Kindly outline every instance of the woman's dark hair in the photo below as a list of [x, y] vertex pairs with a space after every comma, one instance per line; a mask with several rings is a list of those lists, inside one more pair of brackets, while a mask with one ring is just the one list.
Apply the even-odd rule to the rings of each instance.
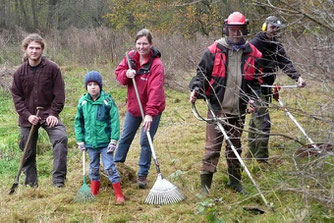
[[140, 38], [145, 36], [150, 44], [152, 44], [152, 36], [151, 32], [147, 29], [143, 29], [139, 31], [136, 36], [135, 42]]

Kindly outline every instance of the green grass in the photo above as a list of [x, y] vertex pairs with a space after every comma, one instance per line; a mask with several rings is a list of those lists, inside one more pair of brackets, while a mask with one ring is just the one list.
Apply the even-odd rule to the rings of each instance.
[[[214, 177], [211, 194], [208, 198], [200, 196], [199, 170], [204, 149], [205, 133], [205, 123], [195, 119], [191, 111], [188, 94], [166, 89], [167, 106], [162, 118], [154, 144], [163, 175], [184, 192], [187, 197], [182, 203], [163, 206], [145, 205], [144, 200], [156, 179], [156, 173], [153, 163], [149, 176], [149, 189], [138, 190], [135, 184], [127, 182], [122, 185], [126, 201], [125, 206], [115, 206], [112, 188], [103, 175], [101, 191], [96, 202], [83, 204], [72, 201], [82, 184], [81, 167], [81, 153], [76, 147], [73, 128], [77, 102], [80, 97], [85, 91], [83, 80], [85, 73], [96, 68], [62, 67], [62, 68], [66, 84], [66, 104], [61, 117], [66, 126], [69, 140], [68, 147], [68, 176], [65, 189], [54, 188], [51, 181], [52, 163], [52, 154], [51, 145], [44, 130], [39, 130], [38, 157], [39, 188], [34, 189], [21, 185], [25, 176], [21, 175], [21, 183], [16, 194], [8, 195], [9, 189], [13, 183], [22, 153], [18, 148], [19, 132], [16, 113], [9, 93], [2, 91], [0, 97], [0, 210], [0, 222], [330, 222], [334, 222], [333, 204], [319, 201], [315, 195], [333, 195], [333, 156], [326, 157], [296, 158], [293, 153], [300, 148], [300, 144], [286, 138], [275, 136], [270, 139], [271, 166], [264, 166], [251, 161], [246, 161], [246, 165], [268, 201], [274, 205], [274, 211], [268, 210], [247, 175], [243, 173], [243, 184], [251, 195], [239, 195], [225, 187], [228, 180], [226, 163], [222, 152], [217, 172]], [[301, 109], [310, 113], [317, 111], [319, 104], [325, 103], [328, 93], [318, 94], [319, 90], [316, 86], [298, 91], [283, 91], [281, 97], [289, 107]], [[104, 82], [104, 90], [112, 94], [119, 109], [122, 126], [126, 107], [126, 88], [117, 84], [111, 66], [102, 66], [96, 69], [102, 73]], [[274, 102], [271, 109], [272, 125], [272, 133], [286, 134], [306, 143], [305, 138], [283, 111], [275, 108], [276, 102]], [[332, 133], [325, 122], [297, 115], [297, 119], [315, 141], [323, 141]], [[136, 172], [140, 149], [137, 135], [129, 152], [126, 164]], [[246, 205], [266, 210], [266, 214], [258, 214], [245, 210]], [[201, 100], [196, 104], [202, 115], [206, 114], [205, 104]], [[245, 131], [243, 138], [243, 149], [247, 148]], [[300, 102], [305, 97], [306, 101]], [[328, 111], [326, 115], [332, 115]], [[327, 131], [327, 135], [321, 134]]]

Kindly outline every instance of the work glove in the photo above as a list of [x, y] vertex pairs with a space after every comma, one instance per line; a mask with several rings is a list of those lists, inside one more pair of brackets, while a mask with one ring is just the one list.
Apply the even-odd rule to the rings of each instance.
[[114, 152], [116, 148], [117, 142], [116, 140], [111, 140], [107, 148], [107, 153], [109, 154]]
[[279, 92], [281, 88], [279, 85], [276, 85], [274, 88], [273, 93], [273, 97], [277, 102], [279, 99]]
[[85, 145], [85, 143], [83, 142], [77, 142], [78, 148], [82, 151], [86, 150]]

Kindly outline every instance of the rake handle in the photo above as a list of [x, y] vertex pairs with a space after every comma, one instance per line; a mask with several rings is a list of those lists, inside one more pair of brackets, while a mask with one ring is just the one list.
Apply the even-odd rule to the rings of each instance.
[[[150, 134], [149, 131], [146, 131], [147, 138], [149, 143], [152, 154], [152, 155], [157, 172], [160, 174], [160, 166], [157, 159], [153, 145], [153, 142]], [[139, 107], [143, 122], [145, 117], [145, 116], [138, 90], [136, 83], [134, 76], [132, 79], [131, 77], [135, 92]], [[125, 55], [127, 60], [128, 66], [131, 70], [132, 68], [131, 63], [128, 54], [128, 52], [126, 52]]]
[[83, 168], [82, 175], [85, 176], [85, 171], [86, 173], [85, 169], [85, 165], [86, 163], [85, 160], [85, 156], [86, 152], [84, 149], [82, 152], [82, 164]]

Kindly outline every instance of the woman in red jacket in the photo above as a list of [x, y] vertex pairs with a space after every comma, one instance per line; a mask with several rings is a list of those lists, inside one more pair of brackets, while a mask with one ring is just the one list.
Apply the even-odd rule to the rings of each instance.
[[132, 83], [132, 78], [135, 78], [137, 86], [145, 116], [140, 138], [141, 152], [139, 160], [138, 181], [137, 181], [139, 188], [144, 189], [147, 185], [147, 181], [146, 179], [150, 168], [151, 160], [151, 151], [148, 140], [146, 136], [146, 131], [149, 131], [153, 141], [153, 139], [159, 125], [161, 115], [165, 107], [164, 78], [164, 67], [160, 58], [161, 55], [159, 51], [152, 46], [152, 35], [150, 31], [146, 29], [142, 29], [137, 34], [135, 41], [136, 50], [132, 50], [128, 54], [132, 68], [129, 68], [126, 56], [118, 66], [115, 71], [117, 80], [123, 85], [128, 86], [127, 97], [127, 111], [124, 123], [123, 130], [115, 156], [115, 162], [119, 162], [124, 163], [131, 144], [138, 128], [142, 121], [139, 105], [137, 100], [134, 87]]

